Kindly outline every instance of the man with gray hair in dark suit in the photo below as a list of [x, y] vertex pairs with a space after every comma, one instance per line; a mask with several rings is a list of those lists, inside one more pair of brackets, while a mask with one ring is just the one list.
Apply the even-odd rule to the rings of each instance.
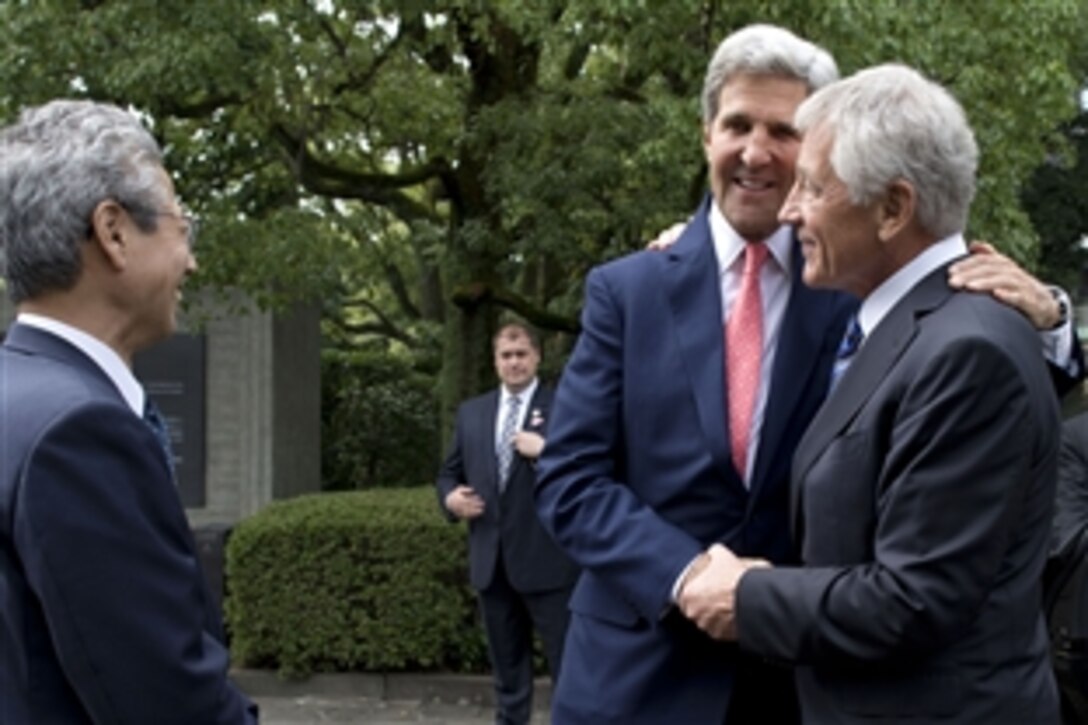
[[156, 141], [132, 114], [111, 105], [82, 101], [56, 101], [24, 112], [17, 123], [0, 131], [0, 234], [7, 289], [19, 312], [0, 349], [0, 723], [235, 725], [257, 722], [256, 708], [228, 679], [229, 662], [219, 612], [205, 584], [190, 528], [176, 489], [164, 424], [131, 371], [134, 354], [174, 333], [182, 284], [197, 267], [192, 248], [197, 222], [182, 210]]

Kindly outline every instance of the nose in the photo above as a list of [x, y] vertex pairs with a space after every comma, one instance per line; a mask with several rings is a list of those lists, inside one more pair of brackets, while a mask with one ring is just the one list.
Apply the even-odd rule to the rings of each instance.
[[778, 217], [779, 221], [784, 224], [789, 224], [797, 226], [801, 225], [801, 219], [799, 199], [799, 182], [796, 181], [791, 187], [790, 191], [779, 212]]
[[748, 134], [741, 156], [742, 162], [748, 167], [757, 167], [768, 163], [771, 157], [770, 140], [765, 129], [757, 126]]

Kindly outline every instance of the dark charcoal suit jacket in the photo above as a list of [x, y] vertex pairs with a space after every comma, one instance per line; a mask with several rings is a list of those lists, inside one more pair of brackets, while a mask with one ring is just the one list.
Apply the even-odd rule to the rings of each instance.
[[883, 717], [894, 723], [1057, 723], [1057, 700], [1040, 603], [1040, 589], [1053, 503], [1059, 435], [1059, 414], [1053, 388], [1039, 350], [1038, 338], [1021, 315], [986, 296], [949, 291], [943, 266], [921, 282], [881, 321], [810, 426], [794, 457], [795, 531], [806, 567], [749, 571], [741, 581], [736, 605], [741, 646], [751, 651], [800, 663], [797, 682], [806, 721], [817, 723], [860, 723]]
[[[536, 476], [535, 464], [515, 452], [506, 486], [500, 496], [495, 448], [495, 430], [499, 401], [498, 388], [460, 404], [457, 412], [454, 437], [437, 479], [439, 502], [450, 521], [457, 520], [445, 509], [444, 500], [457, 485], [468, 483], [485, 501], [485, 513], [469, 523], [470, 583], [478, 590], [486, 589], [491, 582], [500, 556], [507, 578], [514, 589], [521, 592], [540, 592], [568, 587], [578, 574], [569, 557], [559, 549], [540, 524], [533, 506], [532, 494]], [[551, 413], [552, 390], [541, 383], [537, 387], [525, 416], [524, 429], [544, 434]]]
[[206, 589], [191, 533], [162, 448], [147, 425], [128, 407], [108, 377], [80, 351], [50, 333], [15, 324], [0, 349], [0, 722], [13, 723], [234, 724], [256, 722], [256, 709], [227, 679], [228, 659], [218, 615]]
[[1062, 444], [1059, 455], [1059, 469], [1052, 543], [1052, 552], [1061, 551], [1088, 523], [1088, 413], [1082, 413], [1062, 423]]

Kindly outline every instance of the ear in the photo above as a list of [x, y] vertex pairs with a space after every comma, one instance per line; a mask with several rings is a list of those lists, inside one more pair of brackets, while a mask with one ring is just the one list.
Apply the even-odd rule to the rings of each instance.
[[127, 241], [126, 236], [127, 226], [131, 221], [123, 207], [111, 198], [100, 202], [93, 210], [91, 220], [91, 234], [88, 242], [102, 254], [105, 264], [119, 271], [124, 269], [127, 263]]
[[899, 234], [914, 218], [917, 201], [916, 192], [912, 185], [904, 180], [897, 180], [891, 184], [877, 204], [876, 210], [879, 237], [882, 242], [886, 242]]

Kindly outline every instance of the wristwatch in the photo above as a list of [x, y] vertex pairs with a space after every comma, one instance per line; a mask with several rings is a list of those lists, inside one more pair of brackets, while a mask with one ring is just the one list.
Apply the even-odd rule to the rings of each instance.
[[1069, 321], [1069, 308], [1065, 294], [1061, 289], [1052, 286], [1048, 288], [1053, 298], [1058, 305], [1059, 315], [1058, 321], [1049, 330], [1056, 330], [1066, 325]]

